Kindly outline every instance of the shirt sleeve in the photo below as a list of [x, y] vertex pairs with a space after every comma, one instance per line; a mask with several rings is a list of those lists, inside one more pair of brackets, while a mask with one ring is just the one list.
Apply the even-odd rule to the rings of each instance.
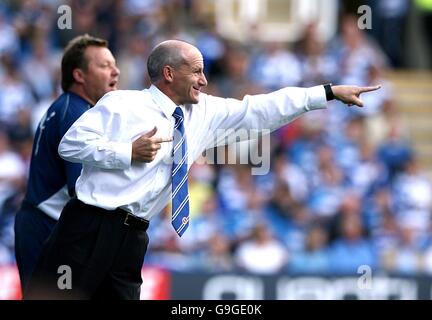
[[83, 114], [68, 130], [60, 142], [58, 150], [60, 156], [65, 160], [76, 163], [81, 163], [107, 169], [125, 169], [131, 166], [132, 141], [124, 141], [122, 134], [123, 130], [127, 130], [127, 121], [120, 115], [120, 107], [125, 104], [120, 98], [114, 95], [107, 94], [92, 108]]
[[[306, 112], [313, 110], [326, 108], [327, 103], [325, 92], [323, 85], [309, 88], [288, 87], [267, 94], [253, 95], [246, 95], [243, 100], [227, 99], [210, 96], [205, 96], [205, 112], [204, 121], [206, 126], [211, 134], [206, 138], [207, 148], [227, 144], [229, 141], [229, 135], [235, 135], [239, 129], [254, 130], [261, 132], [271, 132], [291, 122]], [[225, 129], [226, 134], [223, 134], [223, 129]], [[217, 136], [213, 133], [218, 132]]]
[[[61, 116], [61, 121], [58, 121], [58, 125], [59, 135], [60, 139], [56, 141], [56, 145], [58, 145], [61, 139], [76, 120], [85, 112], [89, 109], [87, 104], [81, 102], [79, 103], [72, 103], [71, 105], [67, 105], [62, 111]], [[72, 197], [75, 195], [75, 184], [81, 172], [82, 166], [80, 163], [73, 163], [68, 161], [64, 161], [64, 167], [66, 175], [66, 183], [69, 195]]]

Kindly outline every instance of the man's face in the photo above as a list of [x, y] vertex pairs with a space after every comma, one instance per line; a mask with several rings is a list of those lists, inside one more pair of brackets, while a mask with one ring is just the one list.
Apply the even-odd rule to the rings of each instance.
[[195, 47], [185, 53], [185, 57], [187, 62], [174, 70], [174, 79], [172, 86], [175, 96], [173, 100], [177, 104], [195, 104], [199, 102], [199, 97], [201, 88], [207, 86], [207, 81], [203, 72], [204, 68], [203, 58], [200, 52]]
[[86, 49], [85, 54], [88, 63], [86, 70], [83, 70], [84, 89], [88, 97], [95, 103], [106, 93], [110, 91], [117, 90], [118, 76], [119, 78], [120, 71], [116, 66], [115, 60], [110, 50], [104, 47], [91, 46]]

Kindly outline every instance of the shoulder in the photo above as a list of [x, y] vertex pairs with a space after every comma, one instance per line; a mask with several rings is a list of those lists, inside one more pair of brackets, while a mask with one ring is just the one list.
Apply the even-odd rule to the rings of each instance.
[[62, 120], [66, 117], [76, 117], [80, 115], [90, 108], [90, 104], [79, 96], [66, 92], [65, 92], [56, 99], [51, 105], [48, 109], [48, 115], [58, 115]]
[[133, 100], [138, 98], [142, 98], [146, 96], [146, 94], [148, 94], [147, 90], [115, 90], [117, 91], [112, 91], [105, 94], [98, 102], [98, 103], [104, 101], [126, 100]]
[[121, 109], [132, 107], [136, 105], [142, 104], [144, 100], [150, 96], [145, 90], [115, 90], [117, 91], [112, 91], [105, 94], [97, 103], [94, 107], [103, 106], [106, 108], [112, 109], [123, 108]]

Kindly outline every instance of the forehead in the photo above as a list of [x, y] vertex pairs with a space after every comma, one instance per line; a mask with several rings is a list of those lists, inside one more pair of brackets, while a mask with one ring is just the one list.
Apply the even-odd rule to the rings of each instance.
[[114, 58], [111, 52], [108, 48], [104, 47], [94, 46], [91, 46], [87, 47], [84, 54], [85, 56], [89, 61], [94, 60], [98, 61], [99, 60], [114, 60]]
[[189, 65], [194, 66], [202, 66], [203, 64], [203, 57], [200, 51], [196, 48], [192, 46], [190, 46], [184, 53], [185, 60], [187, 61]]

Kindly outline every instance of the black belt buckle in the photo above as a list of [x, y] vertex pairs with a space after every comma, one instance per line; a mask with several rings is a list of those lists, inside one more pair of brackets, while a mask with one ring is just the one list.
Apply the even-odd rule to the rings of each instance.
[[131, 215], [130, 214], [126, 212], [125, 218], [123, 223], [125, 224], [123, 225], [130, 226], [129, 221], [128, 223], [128, 219], [129, 219]]
[[146, 230], [147, 229], [149, 224], [146, 220], [136, 216], [128, 212], [126, 212], [123, 222], [123, 224], [129, 227], [137, 228], [142, 230]]

